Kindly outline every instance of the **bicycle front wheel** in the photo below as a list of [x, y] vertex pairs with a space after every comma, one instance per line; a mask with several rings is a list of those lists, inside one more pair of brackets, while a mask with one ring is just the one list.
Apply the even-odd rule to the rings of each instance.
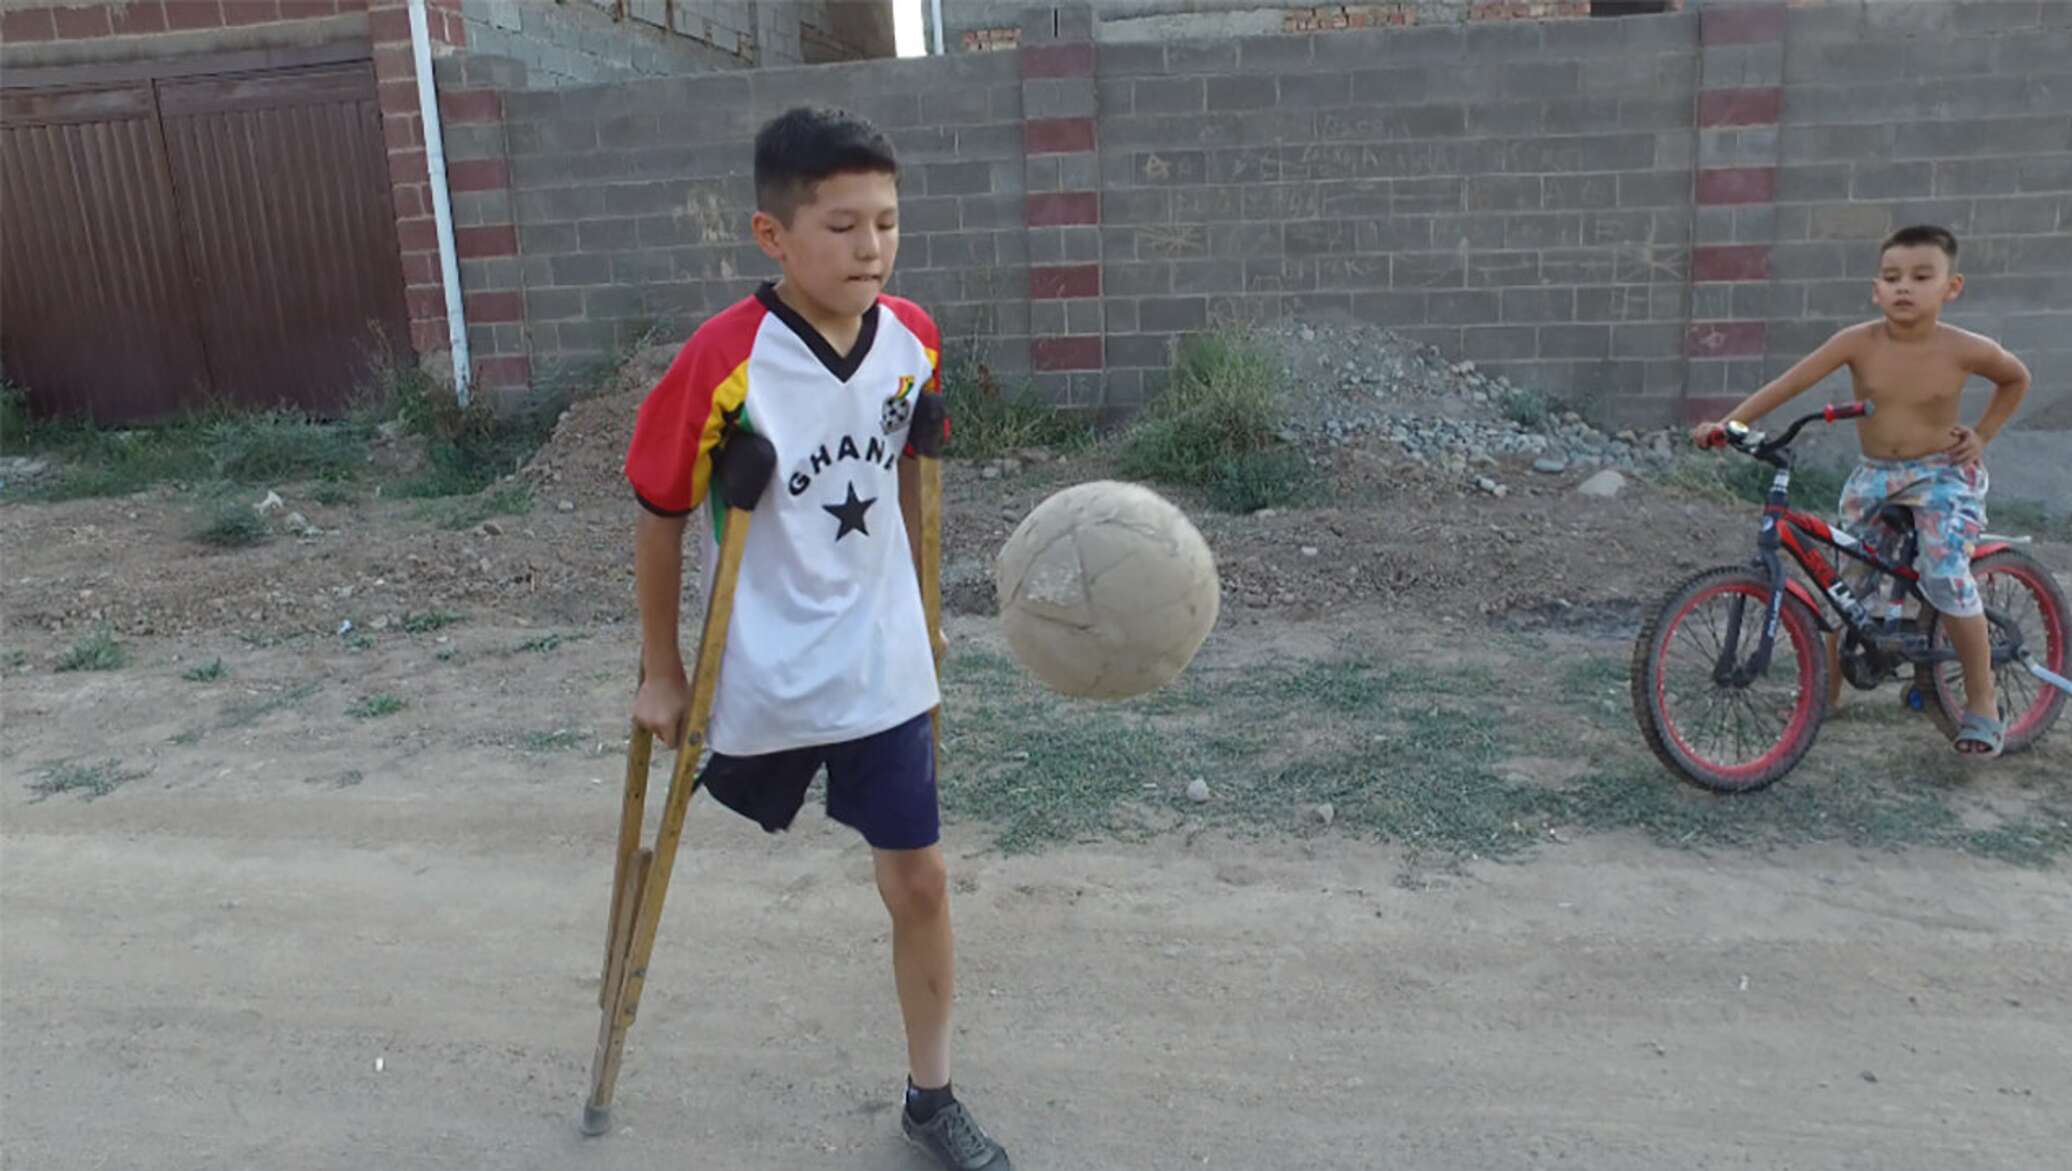
[[1633, 712], [1654, 755], [1687, 781], [1717, 792], [1745, 792], [1765, 787], [1790, 772], [1813, 746], [1826, 713], [1827, 663], [1815, 614], [1790, 594], [1783, 599], [1776, 642], [1766, 672], [1744, 683], [1728, 677], [1749, 663], [1760, 643], [1771, 594], [1766, 577], [1745, 567], [1721, 567], [1699, 573], [1672, 591], [1636, 641], [1631, 677]]

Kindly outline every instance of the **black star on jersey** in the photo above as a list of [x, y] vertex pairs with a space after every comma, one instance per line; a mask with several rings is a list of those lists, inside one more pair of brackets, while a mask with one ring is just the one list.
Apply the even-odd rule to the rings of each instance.
[[839, 527], [835, 538], [837, 542], [853, 530], [866, 536], [870, 535], [865, 522], [865, 516], [869, 507], [876, 502], [876, 498], [859, 499], [852, 480], [848, 486], [846, 502], [838, 505], [822, 505], [823, 509], [838, 519]]

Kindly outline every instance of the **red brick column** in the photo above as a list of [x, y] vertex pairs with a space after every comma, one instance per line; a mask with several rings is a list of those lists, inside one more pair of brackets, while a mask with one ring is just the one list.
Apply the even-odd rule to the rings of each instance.
[[[460, 0], [427, 0], [428, 29], [433, 49], [449, 198], [453, 209], [455, 247], [460, 266], [474, 386], [486, 392], [521, 390], [530, 383], [530, 364], [523, 336], [524, 302], [503, 138], [501, 98], [493, 84], [477, 85], [462, 54], [467, 42]], [[403, 267], [413, 349], [421, 358], [450, 357], [450, 338], [407, 5], [401, 0], [370, 0], [370, 24]]]
[[1691, 419], [1718, 418], [1764, 381], [1768, 318], [1771, 314], [1770, 255], [1775, 236], [1786, 3], [1779, 2], [1709, 4], [1699, 11], [1701, 60], [1696, 109], [1698, 144], [1694, 192], [1696, 215], [1690, 264], [1692, 305], [1684, 351], [1688, 357], [1683, 412]]
[[1059, 405], [1099, 406], [1104, 398], [1105, 328], [1101, 296], [1100, 180], [1095, 99], [1095, 53], [1091, 9], [1059, 7], [1055, 24], [1049, 8], [1022, 30], [1019, 53], [1022, 81], [1025, 199], [1030, 269], [1031, 366], [1039, 386]]

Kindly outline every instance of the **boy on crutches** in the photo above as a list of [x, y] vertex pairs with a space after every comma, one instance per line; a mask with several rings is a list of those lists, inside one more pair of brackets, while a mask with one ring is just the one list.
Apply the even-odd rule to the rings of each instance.
[[[715, 448], [730, 434], [767, 439], [777, 461], [741, 547], [705, 742], [714, 751], [697, 782], [717, 800], [774, 833], [789, 827], [817, 770], [828, 769], [827, 814], [857, 830], [873, 849], [876, 884], [892, 919], [893, 966], [910, 1059], [902, 1121], [904, 1133], [948, 1169], [1008, 1171], [1008, 1157], [953, 1095], [949, 1079], [953, 949], [937, 803], [932, 716], [940, 703], [936, 666], [941, 647], [935, 567], [924, 556], [923, 500], [940, 507], [931, 459], [941, 442], [939, 330], [921, 308], [883, 292], [899, 242], [897, 164], [890, 143], [869, 123], [833, 110], [794, 109], [766, 125], [756, 138], [753, 234], [783, 275], [700, 327], [643, 403], [624, 468], [640, 503], [634, 571], [642, 628], [642, 680], [634, 704], [634, 723], [673, 747], [683, 741], [691, 693], [679, 647], [678, 608], [683, 534], [692, 512], [708, 501]], [[721, 546], [712, 523], [699, 523], [709, 595]]]

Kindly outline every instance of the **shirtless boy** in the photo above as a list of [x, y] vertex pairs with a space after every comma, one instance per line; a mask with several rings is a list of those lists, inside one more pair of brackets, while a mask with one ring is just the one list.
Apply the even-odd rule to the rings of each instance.
[[[2015, 412], [2030, 385], [2029, 370], [1995, 341], [1939, 321], [1941, 308], [1961, 294], [1965, 280], [1955, 269], [1959, 245], [1951, 232], [1939, 226], [1910, 226], [1884, 241], [1872, 297], [1883, 317], [1846, 328], [1716, 422], [1700, 423], [1691, 433], [1699, 446], [1711, 446], [1728, 422], [1752, 424], [1846, 365], [1852, 377], [1854, 398], [1875, 404], [1875, 412], [1857, 423], [1863, 459], [1844, 487], [1839, 509], [1844, 526], [1861, 537], [1886, 504], [1911, 507], [1920, 541], [1921, 591], [1946, 621], [1964, 670], [1967, 711], [1954, 746], [1959, 753], [1983, 759], [1999, 755], [2004, 737], [1991, 666], [1988, 624], [1970, 567], [1971, 552], [1984, 527], [1988, 477], [1981, 457]], [[1961, 390], [1974, 374], [1993, 382], [1995, 390], [1976, 427], [1960, 423]], [[1840, 671], [1830, 670], [1831, 701], [1840, 684]], [[1837, 644], [1830, 638], [1830, 668]]]

